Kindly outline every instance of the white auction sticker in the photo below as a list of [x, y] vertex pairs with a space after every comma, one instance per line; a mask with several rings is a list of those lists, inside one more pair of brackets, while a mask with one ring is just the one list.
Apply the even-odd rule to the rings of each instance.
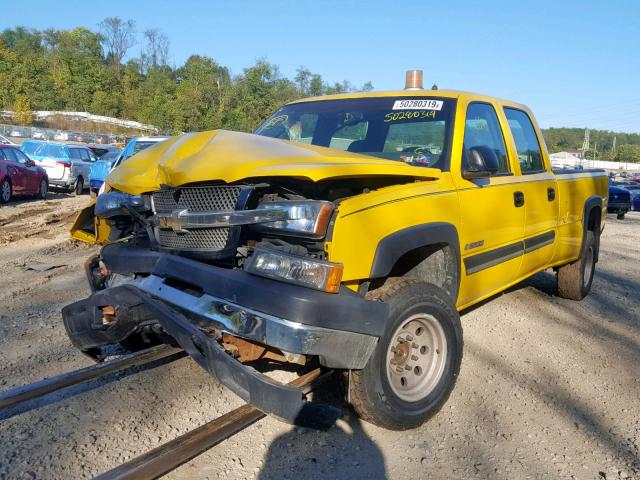
[[443, 101], [439, 100], [427, 99], [417, 99], [413, 100], [396, 100], [393, 105], [393, 110], [436, 110], [440, 111], [443, 105]]

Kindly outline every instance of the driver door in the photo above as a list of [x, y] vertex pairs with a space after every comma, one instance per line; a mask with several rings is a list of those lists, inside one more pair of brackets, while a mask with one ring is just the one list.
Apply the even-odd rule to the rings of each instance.
[[462, 260], [462, 269], [465, 279], [461, 285], [458, 305], [464, 305], [488, 296], [518, 279], [523, 254], [522, 241], [525, 222], [525, 208], [519, 201], [521, 176], [514, 174], [513, 161], [507, 151], [504, 133], [505, 123], [492, 104], [481, 102], [469, 103], [466, 111], [463, 150], [461, 162], [462, 173], [471, 148], [486, 147], [497, 154], [499, 166], [498, 172], [488, 178], [466, 179], [462, 177], [457, 181], [461, 212], [460, 244]]

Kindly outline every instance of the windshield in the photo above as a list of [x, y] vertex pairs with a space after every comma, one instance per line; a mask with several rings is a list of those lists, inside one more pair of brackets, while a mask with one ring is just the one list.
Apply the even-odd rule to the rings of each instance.
[[137, 141], [134, 145], [133, 154], [132, 152], [131, 157], [132, 155], [141, 151], [149, 147], [158, 143], [160, 143], [157, 141]]
[[101, 160], [113, 160], [119, 156], [120, 152], [119, 150], [108, 150], [100, 155], [99, 158]]
[[453, 99], [429, 97], [390, 97], [319, 101], [286, 105], [271, 116], [257, 129], [256, 134], [277, 138], [404, 162], [414, 165], [445, 169], [448, 165], [448, 141], [455, 103]]

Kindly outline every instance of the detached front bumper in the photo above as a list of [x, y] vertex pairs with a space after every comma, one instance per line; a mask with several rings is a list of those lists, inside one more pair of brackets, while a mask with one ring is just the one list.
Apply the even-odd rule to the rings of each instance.
[[[288, 353], [318, 356], [322, 365], [332, 368], [359, 369], [364, 367], [384, 330], [389, 309], [384, 303], [368, 301], [349, 291], [330, 294], [251, 275], [239, 270], [223, 269], [180, 257], [140, 251], [137, 264], [125, 261], [128, 256], [136, 256], [132, 249], [104, 248], [102, 259], [112, 272], [125, 267], [151, 271], [149, 276], [97, 292], [87, 299], [63, 308], [65, 327], [74, 344], [85, 351], [116, 341], [129, 334], [141, 323], [156, 321], [208, 372], [246, 401], [290, 423], [300, 423], [302, 409], [309, 409], [298, 390], [275, 383], [270, 378], [239, 362], [226, 352], [216, 339], [224, 332], [274, 347]], [[115, 306], [117, 321], [105, 327], [102, 321], [102, 308], [106, 306]]]

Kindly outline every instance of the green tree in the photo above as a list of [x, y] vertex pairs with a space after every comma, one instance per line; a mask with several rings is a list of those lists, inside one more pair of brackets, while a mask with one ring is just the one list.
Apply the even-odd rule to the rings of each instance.
[[625, 144], [617, 148], [616, 160], [620, 162], [629, 162], [640, 163], [640, 145], [634, 144]]
[[14, 117], [15, 121], [20, 125], [32, 125], [33, 119], [31, 105], [29, 98], [25, 94], [20, 94], [16, 96], [15, 101], [13, 105]]

